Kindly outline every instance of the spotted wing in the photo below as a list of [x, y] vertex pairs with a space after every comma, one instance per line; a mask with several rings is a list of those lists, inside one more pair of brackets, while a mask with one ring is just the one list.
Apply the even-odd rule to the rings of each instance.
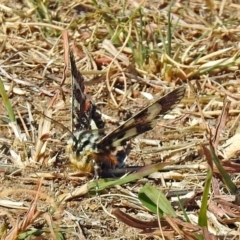
[[156, 119], [159, 115], [163, 115], [174, 108], [182, 99], [185, 93], [185, 87], [183, 86], [176, 89], [162, 97], [159, 97], [155, 99], [146, 107], [125, 122], [113, 131], [100, 140], [98, 144], [98, 148], [110, 148], [110, 149], [115, 147], [124, 145], [127, 141], [136, 136], [152, 129], [156, 126], [157, 122]]
[[78, 70], [76, 66], [75, 60], [72, 52], [70, 50], [70, 62], [71, 66], [72, 84], [72, 130], [73, 132], [83, 130], [88, 130], [92, 129], [92, 122], [93, 120], [97, 128], [103, 128], [105, 124], [104, 123], [101, 117], [101, 113], [96, 109], [96, 107], [87, 96], [86, 97], [85, 90], [84, 79], [82, 75]]

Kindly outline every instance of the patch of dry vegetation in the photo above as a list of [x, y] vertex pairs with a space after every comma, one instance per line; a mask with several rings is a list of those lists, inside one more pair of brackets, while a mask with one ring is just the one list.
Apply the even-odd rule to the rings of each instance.
[[[172, 1], [155, 1], [80, 1], [0, 1], [0, 32], [1, 52], [0, 65], [1, 95], [0, 108], [1, 112], [0, 159], [1, 186], [0, 201], [0, 235], [2, 239], [35, 239], [39, 236], [43, 239], [149, 239], [160, 237], [167, 239], [224, 239], [239, 239], [239, 206], [238, 183], [240, 165], [238, 160], [239, 144], [240, 83], [239, 78], [240, 53], [239, 41], [240, 5], [229, 1]], [[136, 166], [147, 165], [141, 171], [121, 179], [100, 179], [98, 184], [102, 191], [97, 196], [94, 191], [96, 182], [89, 183], [89, 177], [69, 169], [65, 148], [71, 126], [71, 85], [67, 51], [68, 47], [73, 50], [78, 66], [85, 78], [89, 94], [104, 114], [110, 129], [144, 106], [144, 98], [159, 93], [165, 94], [180, 85], [186, 84], [187, 92], [185, 98], [171, 113], [159, 121], [159, 128], [132, 141], [133, 148], [127, 164]]]

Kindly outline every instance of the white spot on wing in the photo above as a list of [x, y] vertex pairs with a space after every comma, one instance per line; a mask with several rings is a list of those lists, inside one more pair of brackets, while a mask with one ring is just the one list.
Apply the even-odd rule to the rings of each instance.
[[131, 137], [138, 134], [137, 131], [137, 129], [135, 128], [131, 128], [133, 129], [128, 130], [122, 138], [120, 139], [115, 140], [112, 145], [115, 147], [121, 145], [121, 142], [129, 138], [130, 137]]

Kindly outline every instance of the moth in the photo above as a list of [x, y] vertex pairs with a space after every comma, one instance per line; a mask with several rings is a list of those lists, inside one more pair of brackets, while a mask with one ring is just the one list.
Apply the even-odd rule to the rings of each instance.
[[119, 164], [121, 156], [115, 153], [118, 146], [124, 146], [128, 141], [136, 136], [152, 129], [157, 125], [157, 119], [159, 115], [164, 115], [175, 107], [182, 99], [185, 93], [185, 87], [182, 86], [174, 90], [162, 97], [157, 96], [157, 97], [150, 101], [148, 105], [111, 132], [106, 135], [104, 131], [104, 122], [96, 107], [90, 100], [85, 93], [85, 89], [83, 76], [77, 68], [74, 57], [72, 52], [70, 52], [70, 57], [72, 81], [72, 126], [73, 136], [68, 142], [66, 151], [69, 157], [71, 164], [76, 168], [84, 172], [93, 172], [96, 165], [102, 170], [115, 169]]

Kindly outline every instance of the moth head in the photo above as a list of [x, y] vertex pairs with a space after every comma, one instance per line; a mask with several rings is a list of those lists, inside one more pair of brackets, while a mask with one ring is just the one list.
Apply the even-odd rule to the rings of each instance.
[[68, 153], [69, 160], [73, 166], [75, 168], [85, 172], [92, 172], [94, 167], [95, 162], [98, 149], [97, 148], [97, 141], [99, 140], [100, 136], [93, 131], [80, 131], [76, 133], [68, 140], [66, 151], [67, 155]]

